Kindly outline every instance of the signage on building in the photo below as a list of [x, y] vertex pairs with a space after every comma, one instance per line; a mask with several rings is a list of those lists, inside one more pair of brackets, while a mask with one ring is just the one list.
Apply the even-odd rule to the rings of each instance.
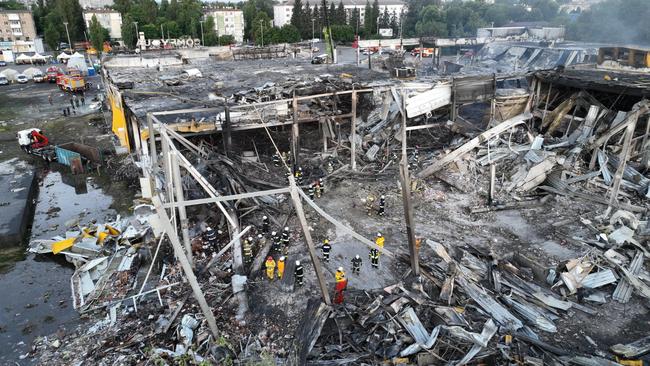
[[190, 38], [168, 39], [144, 39], [140, 38], [137, 43], [137, 47], [142, 48], [190, 48], [197, 47], [201, 46], [201, 41], [197, 38], [194, 39]]
[[393, 29], [391, 28], [380, 28], [379, 30], [379, 34], [383, 37], [392, 37], [393, 35]]

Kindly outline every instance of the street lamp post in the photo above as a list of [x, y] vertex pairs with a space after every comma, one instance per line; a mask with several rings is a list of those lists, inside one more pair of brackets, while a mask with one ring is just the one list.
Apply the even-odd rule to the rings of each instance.
[[313, 59], [314, 40], [315, 36], [315, 20], [313, 17], [311, 21], [312, 23], [312, 38], [310, 44], [311, 42], [310, 54], [311, 52], [311, 58]]
[[70, 50], [72, 49], [72, 46], [69, 33], [68, 26], [69, 23], [67, 22], [62, 23], [64, 24], [66, 31], [68, 41], [68, 45]]
[[161, 39], [164, 39], [164, 37], [165, 39], [163, 26], [162, 22], [160, 26], [161, 28]]
[[260, 20], [261, 32], [261, 47], [265, 46], [264, 45], [263, 32], [263, 20]]
[[202, 46], [205, 46], [204, 37], [203, 24], [205, 20], [200, 20], [201, 34], [201, 40]]
[[377, 19], [377, 34], [379, 34], [379, 24], [380, 26], [379, 22], [380, 18], [381, 20], [381, 16], [378, 16]]
[[135, 25], [136, 31], [136, 49], [138, 46], [139, 36], [138, 23], [139, 22], [135, 21], [132, 23]]

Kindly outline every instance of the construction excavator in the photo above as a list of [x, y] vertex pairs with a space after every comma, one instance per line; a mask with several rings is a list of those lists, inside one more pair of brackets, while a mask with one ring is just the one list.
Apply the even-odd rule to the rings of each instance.
[[50, 144], [49, 140], [42, 130], [35, 128], [23, 130], [17, 132], [17, 140], [22, 150], [29, 154], [39, 157], [48, 162], [52, 162], [57, 160], [56, 157], [55, 147]]

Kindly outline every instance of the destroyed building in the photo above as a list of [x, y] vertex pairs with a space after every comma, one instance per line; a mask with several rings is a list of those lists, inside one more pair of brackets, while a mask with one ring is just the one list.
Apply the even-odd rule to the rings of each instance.
[[[72, 284], [77, 310], [95, 317], [55, 348], [47, 338], [34, 349], [43, 364], [87, 362], [136, 364], [149, 360], [166, 363], [338, 365], [351, 364], [449, 364], [616, 365], [640, 359], [650, 351], [648, 337], [650, 278], [644, 264], [649, 253], [647, 210], [650, 195], [647, 86], [640, 76], [580, 65], [521, 73], [494, 73], [405, 81], [388, 78], [385, 73], [350, 66], [310, 65], [292, 59], [179, 63], [161, 56], [150, 61], [107, 61], [103, 78], [112, 110], [113, 130], [141, 168], [142, 203], [133, 217], [32, 244], [32, 251], [60, 253], [77, 265]], [[269, 280], [265, 261], [286, 258], [283, 277]], [[335, 290], [337, 268], [343, 268], [348, 280], [342, 303]], [[331, 242], [331, 258], [325, 261], [321, 252], [324, 240]], [[294, 274], [298, 260], [305, 271], [302, 286]], [[363, 261], [359, 273], [353, 273], [351, 262], [358, 254]], [[548, 51], [541, 50], [515, 56], [531, 60]], [[379, 250], [378, 269], [371, 266], [372, 249]], [[583, 58], [579, 52], [568, 51], [559, 58]], [[270, 232], [285, 233], [286, 241], [274, 240]]]

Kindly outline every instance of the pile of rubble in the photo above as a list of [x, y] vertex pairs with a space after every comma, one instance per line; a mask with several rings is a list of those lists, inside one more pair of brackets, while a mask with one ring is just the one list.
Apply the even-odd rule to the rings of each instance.
[[543, 340], [558, 331], [558, 320], [580, 312], [590, 315], [597, 314], [596, 306], [604, 300], [605, 285], [615, 289], [612, 298], [617, 301], [627, 301], [633, 292], [648, 298], [648, 285], [638, 277], [642, 254], [637, 251], [633, 259], [611, 249], [604, 254], [590, 252], [583, 257], [546, 271], [544, 283], [537, 282], [532, 269], [509, 259], [498, 259], [473, 247], [449, 247], [427, 239], [426, 244], [434, 254], [423, 268], [423, 276], [387, 287], [382, 291], [355, 291], [348, 294], [344, 306], [331, 308], [323, 304], [311, 304], [304, 318], [302, 330], [302, 359], [316, 365], [372, 364], [391, 359], [392, 364], [496, 364], [619, 365], [613, 358], [619, 361], [636, 358], [650, 350], [650, 337], [630, 344], [617, 344], [610, 349], [613, 356], [600, 351], [593, 355], [575, 352], [552, 345]]

